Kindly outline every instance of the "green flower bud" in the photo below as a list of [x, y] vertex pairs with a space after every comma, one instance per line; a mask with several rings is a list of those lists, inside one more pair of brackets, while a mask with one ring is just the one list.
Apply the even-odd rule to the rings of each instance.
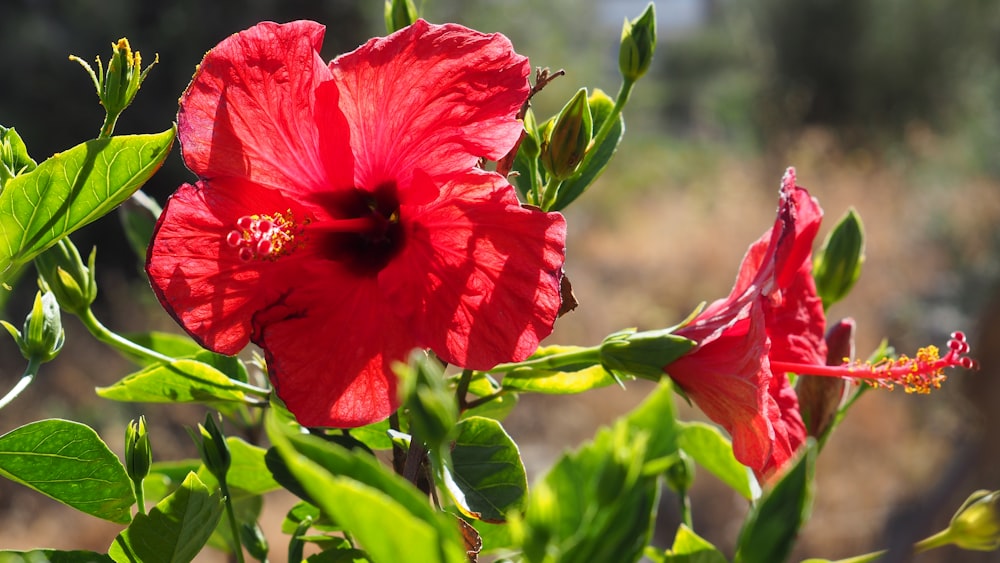
[[541, 146], [541, 158], [543, 165], [552, 177], [562, 180], [570, 177], [584, 157], [592, 139], [593, 131], [593, 121], [586, 89], [580, 89], [562, 109], [556, 119], [549, 134], [545, 136]]
[[664, 368], [685, 353], [694, 345], [693, 341], [671, 333], [672, 329], [638, 332], [630, 331], [622, 331], [611, 335], [604, 340], [600, 347], [601, 364], [608, 370], [623, 372], [647, 379], [658, 381], [664, 376]]
[[384, 14], [386, 29], [390, 34], [412, 24], [417, 20], [418, 16], [416, 8], [412, 0], [386, 0]]
[[631, 21], [626, 20], [624, 24], [621, 39], [619, 55], [619, 66], [622, 76], [628, 81], [634, 81], [642, 77], [647, 71], [651, 63], [655, 49], [656, 41], [656, 29], [655, 8], [651, 2], [640, 17]]
[[665, 480], [667, 485], [675, 492], [682, 494], [686, 493], [690, 488], [693, 482], [695, 475], [695, 464], [693, 459], [682, 450], [677, 450], [677, 460], [669, 466], [665, 473]]
[[403, 379], [404, 403], [409, 412], [411, 429], [413, 435], [431, 450], [440, 449], [450, 435], [458, 419], [458, 410], [453, 393], [449, 392], [445, 386], [442, 367], [437, 361], [428, 357], [424, 352], [417, 350], [411, 356], [408, 366], [400, 367], [397, 371]]
[[92, 249], [87, 265], [85, 266], [77, 249], [68, 237], [64, 237], [51, 247], [36, 257], [34, 261], [39, 274], [53, 294], [62, 308], [78, 316], [83, 314], [95, 300], [97, 295], [97, 286], [95, 278], [95, 270], [96, 248]]
[[829, 234], [814, 261], [813, 274], [817, 290], [826, 309], [847, 295], [860, 275], [864, 257], [864, 230], [859, 216], [852, 208]]
[[1000, 548], [1000, 491], [992, 491], [980, 490], [973, 493], [958, 510], [952, 519], [947, 533], [953, 544], [962, 549], [978, 551], [992, 551]]
[[526, 113], [523, 122], [525, 134], [521, 140], [519, 149], [527, 159], [533, 159], [538, 157], [540, 153], [540, 144], [538, 136], [538, 131], [534, 113], [529, 109]]
[[266, 561], [269, 549], [269, 546], [266, 538], [258, 523], [255, 522], [251, 523], [242, 523], [240, 527], [241, 544], [245, 547], [251, 556], [260, 561]]
[[200, 439], [192, 433], [192, 437], [197, 443], [202, 460], [206, 467], [220, 483], [224, 483], [226, 476], [231, 465], [231, 456], [227, 442], [216, 422], [210, 412], [206, 417], [204, 425], [198, 424]]
[[101, 102], [107, 114], [102, 136], [109, 136], [118, 117], [131, 103], [150, 70], [158, 61], [158, 55], [154, 57], [154, 61], [144, 69], [141, 68], [141, 55], [139, 51], [132, 52], [127, 38], [122, 38], [117, 43], [112, 45], [112, 54], [105, 74], [100, 56], [96, 57], [98, 72], [94, 72], [90, 65], [76, 56], [70, 56], [70, 60], [74, 60], [80, 63], [91, 77]]
[[0, 190], [11, 179], [20, 174], [30, 172], [36, 167], [36, 162], [29, 157], [24, 143], [14, 128], [6, 128], [0, 125]]
[[125, 465], [128, 476], [134, 483], [141, 483], [149, 473], [152, 460], [152, 454], [144, 416], [140, 416], [138, 420], [131, 420], [126, 430], [125, 453]]
[[27, 315], [22, 331], [18, 331], [14, 326], [4, 320], [0, 322], [16, 341], [23, 356], [30, 361], [36, 361], [40, 363], [48, 362], [56, 357], [64, 344], [65, 337], [61, 322], [60, 309], [55, 297], [51, 292], [43, 292], [39, 291], [36, 295], [32, 311]]

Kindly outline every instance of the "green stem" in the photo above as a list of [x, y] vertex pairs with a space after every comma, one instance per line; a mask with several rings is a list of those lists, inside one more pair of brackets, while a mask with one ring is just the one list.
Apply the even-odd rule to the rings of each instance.
[[690, 496], [688, 495], [687, 491], [683, 491], [678, 495], [679, 499], [679, 507], [681, 515], [681, 520], [686, 526], [694, 531], [694, 527], [692, 513], [692, 508]]
[[[155, 362], [168, 363], [174, 363], [176, 359], [144, 347], [121, 336], [104, 326], [95, 316], [89, 307], [79, 315], [80, 319], [94, 337], [128, 355], [134, 356]], [[254, 396], [265, 399], [270, 399], [270, 390], [262, 388], [230, 378], [230, 384], [239, 390]]]
[[117, 120], [120, 114], [121, 113], [113, 115], [109, 113], [106, 113], [106, 116], [100, 132], [99, 139], [103, 139], [111, 137]]
[[553, 177], [543, 189], [539, 207], [546, 211], [550, 210], [556, 202], [559, 190], [563, 183], [563, 180], [560, 180]]
[[224, 478], [220, 480], [220, 487], [224, 496], [224, 501], [227, 515], [230, 525], [231, 533], [233, 537], [235, 555], [238, 563], [245, 563], [243, 553], [242, 543], [240, 539], [239, 529], [232, 503], [231, 497], [228, 486]]
[[498, 392], [478, 398], [465, 404], [463, 410], [470, 410], [492, 401], [499, 398], [505, 394], [504, 390], [497, 391]]
[[21, 394], [33, 381], [37, 374], [39, 368], [42, 362], [40, 360], [31, 358], [21, 378], [17, 383], [0, 401], [0, 409], [4, 408]]
[[133, 481], [133, 485], [137, 506], [137, 510], [139, 514], [146, 514], [146, 510], [145, 506], [143, 486], [143, 479], [138, 479], [140, 480]]
[[464, 411], [467, 407], [467, 403], [466, 399], [474, 371], [466, 368], [462, 373], [456, 391], [456, 395], [460, 409]]
[[830, 563], [870, 563], [876, 561], [886, 554], [888, 550], [882, 550], [874, 552], [843, 559], [841, 559]]
[[920, 553], [944, 546], [952, 543], [950, 528], [937, 533], [914, 544], [913, 548], [915, 553]]
[[584, 364], [597, 365], [601, 363], [601, 348], [599, 345], [573, 351], [530, 359], [520, 362], [501, 364], [487, 371], [494, 373], [503, 373], [522, 368], [557, 369], [573, 365]]

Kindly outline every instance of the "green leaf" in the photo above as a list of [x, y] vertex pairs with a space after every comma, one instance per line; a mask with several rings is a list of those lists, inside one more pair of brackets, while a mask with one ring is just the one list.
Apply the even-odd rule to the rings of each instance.
[[227, 437], [226, 441], [229, 447], [231, 459], [231, 465], [226, 477], [227, 484], [231, 487], [256, 495], [264, 494], [281, 488], [271, 475], [265, 464], [266, 449], [248, 443], [239, 437]]
[[517, 526], [522, 529], [518, 534], [526, 560], [530, 562], [569, 561], [638, 561], [650, 538], [654, 511], [658, 497], [657, 474], [645, 470], [646, 466], [676, 452], [676, 436], [672, 391], [669, 381], [665, 379], [643, 404], [616, 422], [613, 428], [600, 430], [593, 442], [583, 446], [579, 451], [563, 456], [530, 494], [524, 520]]
[[739, 494], [749, 500], [753, 499], [758, 488], [756, 482], [748, 468], [735, 459], [730, 441], [716, 427], [700, 422], [678, 422], [679, 429], [678, 442], [681, 449], [687, 453], [701, 466], [713, 474]]
[[[613, 156], [624, 134], [625, 125], [623, 116], [619, 114], [617, 120], [608, 135], [600, 145], [591, 147], [588, 151], [587, 157], [573, 176], [563, 182], [551, 211], [558, 211], [564, 208], [581, 195], [602, 173]], [[595, 89], [588, 100], [593, 118], [593, 131], [599, 131], [605, 121], [611, 116], [615, 102], [601, 90]]]
[[[175, 358], [186, 357], [191, 357], [206, 350], [188, 336], [179, 334], [155, 331], [124, 334], [125, 338], [143, 347], [154, 351], [166, 356]], [[143, 366], [154, 365], [160, 363], [148, 357], [129, 354], [125, 356], [138, 365]]]
[[522, 508], [527, 489], [526, 473], [517, 446], [497, 420], [480, 417], [472, 417], [458, 422], [458, 434], [452, 444], [452, 465], [445, 468], [445, 482], [449, 493], [464, 514], [473, 518], [497, 523], [505, 521], [508, 510]]
[[576, 371], [559, 371], [535, 369], [521, 369], [515, 370], [505, 375], [502, 381], [503, 389], [523, 392], [532, 392], [550, 394], [575, 394], [598, 388], [605, 387], [616, 383], [610, 372], [598, 365]]
[[151, 562], [184, 563], [191, 561], [197, 556], [216, 527], [223, 512], [223, 501], [218, 493], [213, 494], [192, 472], [174, 493], [162, 500], [147, 514], [137, 514], [130, 526], [118, 535], [109, 549], [109, 555], [117, 563], [147, 563]]
[[16, 429], [0, 437], [0, 474], [80, 511], [116, 523], [130, 522], [130, 508], [135, 502], [131, 483], [121, 462], [100, 438], [92, 428], [76, 422], [54, 419], [34, 422]]
[[684, 524], [680, 524], [677, 530], [672, 548], [655, 560], [659, 563], [728, 563], [724, 555], [712, 544], [699, 536]]
[[109, 555], [86, 551], [33, 550], [29, 551], [6, 551], [0, 551], [0, 563], [113, 563]]
[[408, 561], [460, 563], [465, 561], [465, 549], [451, 516], [434, 510], [423, 495], [413, 486], [368, 456], [353, 454], [339, 446], [317, 437], [301, 433], [301, 427], [288, 420], [280, 420], [273, 409], [267, 413], [266, 426], [268, 435], [290, 474], [294, 477], [317, 506], [360, 543], [374, 562]]
[[125, 200], [157, 171], [167, 156], [174, 140], [175, 132], [173, 128], [158, 134], [123, 136], [92, 140], [55, 155], [41, 163], [32, 171], [9, 180], [0, 194], [0, 282], [6, 281], [8, 276], [58, 240], [109, 212]]
[[363, 551], [348, 547], [327, 550], [317, 554], [309, 556], [306, 560], [307, 563], [367, 563], [371, 561]]
[[735, 562], [740, 563], [773, 563], [785, 560], [792, 549], [800, 527], [807, 520], [811, 505], [816, 448], [815, 441], [810, 439], [800, 456], [786, 471], [759, 503], [753, 507], [745, 522], [738, 541]]
[[178, 359], [170, 363], [159, 363], [127, 376], [113, 385], [96, 389], [97, 394], [108, 399], [127, 402], [142, 402], [159, 403], [166, 402], [181, 403], [188, 402], [209, 403], [220, 401], [241, 402], [245, 400], [245, 395], [233, 381], [222, 372], [208, 364], [191, 359]]
[[0, 125], [0, 192], [3, 187], [12, 177], [32, 171], [36, 167], [36, 163], [29, 155], [23, 141], [14, 128], [6, 128]]

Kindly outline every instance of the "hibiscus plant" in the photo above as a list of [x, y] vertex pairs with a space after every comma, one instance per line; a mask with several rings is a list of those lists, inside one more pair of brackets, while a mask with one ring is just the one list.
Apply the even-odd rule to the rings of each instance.
[[[205, 404], [210, 414], [190, 429], [201, 459], [154, 460], [145, 417], [132, 422], [118, 455], [85, 424], [57, 419], [33, 421], [0, 436], [0, 474], [82, 512], [122, 525], [106, 551], [1, 551], [2, 561], [191, 561], [204, 549], [219, 549], [237, 561], [278, 557], [315, 562], [620, 561], [773, 563], [786, 560], [810, 511], [815, 460], [838, 423], [865, 389], [899, 386], [921, 394], [941, 386], [947, 369], [974, 369], [965, 335], [956, 331], [943, 352], [930, 345], [908, 358], [883, 345], [867, 362], [853, 358], [853, 319], [827, 323], [826, 310], [849, 292], [861, 270], [864, 243], [860, 219], [850, 211], [818, 246], [822, 209], [789, 168], [781, 179], [775, 221], [746, 252], [729, 295], [703, 306], [671, 328], [614, 330], [597, 346], [540, 345], [561, 317], [577, 306], [564, 271], [567, 228], [562, 212], [599, 178], [625, 134], [623, 111], [633, 88], [650, 66], [656, 43], [654, 6], [624, 26], [620, 47], [621, 88], [615, 97], [581, 88], [554, 117], [536, 116], [529, 102], [562, 73], [533, 68], [505, 36], [419, 19], [410, 0], [386, 1], [387, 33], [327, 62], [320, 57], [325, 27], [315, 22], [261, 23], [225, 38], [205, 55], [180, 99], [176, 125], [148, 135], [113, 135], [114, 126], [150, 71], [124, 38], [115, 44], [107, 68], [85, 64], [108, 115], [97, 137], [36, 164], [14, 128], [0, 128], [0, 273], [6, 291], [33, 264], [40, 290], [22, 328], [3, 322], [28, 362], [22, 378], [0, 402], [0, 409], [14, 401], [63, 345], [62, 313], [72, 313], [99, 340], [135, 363], [135, 371], [96, 393], [111, 402]], [[529, 487], [519, 449], [502, 425], [522, 394], [569, 395], [638, 379], [659, 382], [646, 401], [558, 462]], [[119, 334], [94, 315], [96, 254], [84, 261], [68, 235], [128, 201], [148, 214], [124, 221], [156, 298], [183, 331]], [[696, 533], [688, 493], [696, 466], [715, 474], [750, 506], [733, 554], [726, 555]], [[951, 543], [967, 549], [995, 549], [1000, 541], [997, 493], [979, 491], [961, 508], [949, 529], [913, 546], [916, 552]], [[171, 152], [175, 140], [192, 177], [161, 206], [139, 191]], [[266, 537], [259, 526], [263, 495], [283, 488], [301, 499], [286, 515], [281, 537]], [[650, 546], [660, 493], [679, 498], [683, 520], [669, 549]], [[677, 398], [696, 405], [714, 424], [678, 419]], [[850, 559], [874, 562], [881, 552]]]

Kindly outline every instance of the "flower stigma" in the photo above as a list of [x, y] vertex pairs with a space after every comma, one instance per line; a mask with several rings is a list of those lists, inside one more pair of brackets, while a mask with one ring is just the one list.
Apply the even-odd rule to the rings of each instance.
[[874, 362], [851, 361], [847, 358], [840, 366], [828, 366], [772, 361], [770, 366], [776, 371], [791, 372], [800, 375], [807, 375], [845, 377], [862, 381], [874, 387], [891, 390], [901, 385], [907, 393], [927, 394], [935, 389], [939, 389], [947, 377], [943, 370], [950, 368], [978, 369], [978, 362], [967, 356], [970, 348], [964, 333], [957, 331], [951, 334], [947, 353], [942, 357], [938, 348], [932, 345], [920, 348], [913, 358], [903, 355], [896, 358], [887, 358]]
[[237, 250], [240, 260], [247, 262], [254, 260], [274, 260], [294, 250], [294, 242], [297, 234], [301, 231], [301, 227], [297, 228], [292, 212], [289, 208], [284, 213], [266, 214], [262, 215], [256, 214], [239, 217], [236, 222], [236, 228], [226, 235], [226, 242], [229, 247]]

